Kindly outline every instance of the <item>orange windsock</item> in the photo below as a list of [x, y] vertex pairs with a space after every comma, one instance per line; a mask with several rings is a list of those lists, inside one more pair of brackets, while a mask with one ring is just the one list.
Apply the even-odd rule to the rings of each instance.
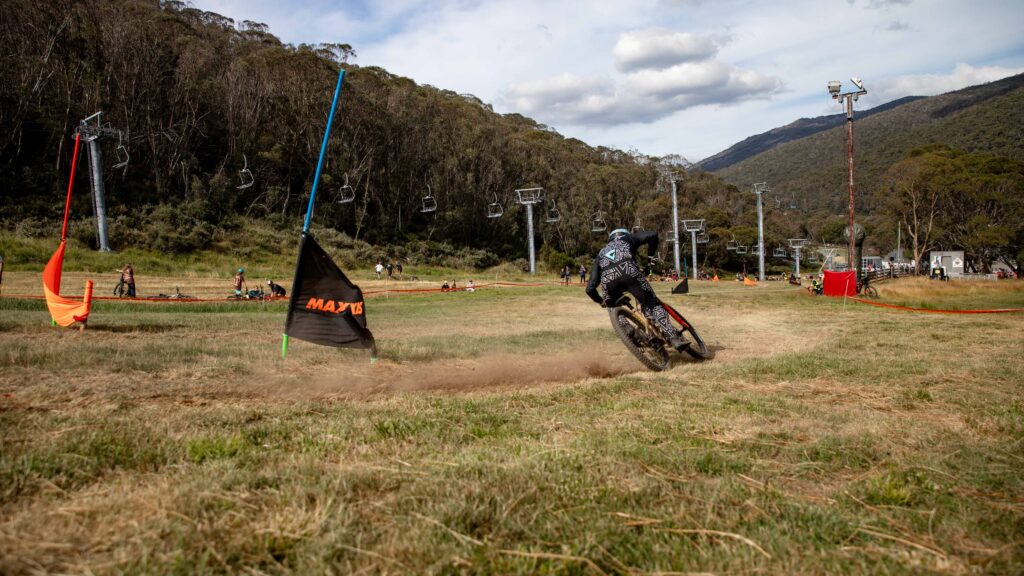
[[67, 328], [76, 322], [86, 324], [91, 307], [93, 284], [91, 280], [86, 280], [84, 297], [82, 301], [68, 299], [59, 295], [63, 260], [66, 245], [66, 241], [62, 241], [58, 248], [51, 257], [43, 272], [43, 288], [48, 308], [53, 319], [56, 323]]

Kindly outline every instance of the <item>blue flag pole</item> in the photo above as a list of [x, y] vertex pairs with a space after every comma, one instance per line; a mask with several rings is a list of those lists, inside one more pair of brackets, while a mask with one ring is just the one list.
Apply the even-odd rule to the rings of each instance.
[[323, 139], [315, 174], [303, 228], [303, 234], [307, 233], [309, 229], [314, 206], [315, 198], [327, 149], [329, 138], [344, 77], [344, 70], [340, 70]]
[[[342, 68], [339, 73], [328, 118], [315, 173], [301, 237], [305, 238], [309, 230], [314, 207], [316, 194], [320, 179], [335, 114], [345, 73]], [[287, 355], [288, 343], [288, 335], [284, 332], [282, 342], [281, 355], [284, 359]], [[294, 288], [297, 283], [293, 281], [293, 298], [295, 294]], [[296, 281], [299, 272], [297, 265], [296, 272]], [[290, 306], [295, 304], [291, 302]]]

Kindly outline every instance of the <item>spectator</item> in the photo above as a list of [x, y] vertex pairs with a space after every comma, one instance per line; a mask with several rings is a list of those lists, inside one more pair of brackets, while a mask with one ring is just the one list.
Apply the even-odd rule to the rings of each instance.
[[234, 292], [236, 297], [240, 297], [243, 296], [243, 285], [247, 292], [247, 284], [245, 280], [244, 273], [245, 272], [244, 268], [239, 268], [234, 278]]
[[268, 279], [267, 282], [272, 297], [280, 297], [282, 298], [286, 296], [286, 290], [280, 285], [273, 282], [272, 280]]
[[377, 280], [381, 280], [381, 275], [384, 269], [382, 264], [378, 259], [378, 261], [375, 266], [375, 272]]
[[134, 275], [134, 271], [132, 265], [128, 262], [121, 271], [121, 279], [125, 284], [127, 289], [126, 296], [130, 298], [136, 297], [136, 291]]

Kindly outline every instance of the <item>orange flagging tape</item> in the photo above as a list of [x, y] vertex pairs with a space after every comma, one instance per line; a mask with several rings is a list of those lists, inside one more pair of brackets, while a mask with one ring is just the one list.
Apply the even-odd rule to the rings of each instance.
[[947, 314], [986, 314], [1007, 313], [1024, 312], [1024, 308], [994, 309], [951, 310], [944, 310], [919, 308], [875, 302], [859, 298], [850, 298], [857, 302], [883, 308], [917, 312]]

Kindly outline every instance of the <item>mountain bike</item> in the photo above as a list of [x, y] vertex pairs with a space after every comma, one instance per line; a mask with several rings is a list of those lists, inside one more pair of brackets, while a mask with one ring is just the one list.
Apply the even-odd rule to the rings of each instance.
[[[659, 371], [667, 369], [670, 364], [669, 350], [672, 348], [664, 338], [660, 329], [644, 315], [633, 296], [628, 292], [623, 294], [615, 304], [608, 308], [610, 319], [617, 335], [629, 351], [649, 369]], [[677, 311], [668, 304], [662, 302], [673, 326], [677, 331], [679, 336], [686, 344], [685, 351], [694, 358], [700, 360], [710, 358], [710, 353], [706, 345], [694, 327]]]
[[873, 299], [877, 299], [879, 295], [877, 290], [871, 285], [866, 275], [857, 285], [857, 295]]

